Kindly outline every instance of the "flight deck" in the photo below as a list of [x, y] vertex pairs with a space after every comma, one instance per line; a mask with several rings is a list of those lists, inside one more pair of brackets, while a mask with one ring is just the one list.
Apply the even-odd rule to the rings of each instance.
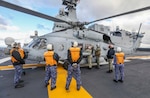
[[[94, 66], [91, 70], [86, 67], [81, 67], [82, 86], [79, 92], [76, 89], [76, 83], [74, 79], [72, 81], [70, 86], [70, 90], [69, 92], [65, 90], [66, 79], [67, 71], [63, 69], [61, 65], [58, 66], [58, 73], [57, 80], [56, 89], [52, 91], [51, 92], [50, 87], [49, 85], [47, 89], [44, 85], [45, 69], [45, 68], [40, 65], [38, 66], [34, 66], [35, 61], [31, 64], [32, 62], [27, 60], [26, 63], [30, 63], [27, 67], [24, 66], [26, 73], [26, 75], [21, 77], [23, 78], [25, 86], [23, 88], [19, 88], [15, 89], [13, 83], [14, 71], [10, 61], [5, 62], [0, 64], [0, 98], [149, 98], [150, 96], [150, 85], [149, 87], [150, 81], [150, 69], [149, 65], [150, 61], [150, 57], [149, 59], [150, 54], [149, 52], [145, 52], [140, 54], [141, 58], [140, 57], [134, 58], [129, 58], [127, 63], [126, 61], [125, 64], [125, 81], [122, 83], [118, 82], [118, 83], [113, 82], [114, 72], [112, 73], [105, 73], [108, 69], [108, 65], [102, 65], [99, 70], [95, 67]], [[145, 58], [142, 54], [146, 55]]]

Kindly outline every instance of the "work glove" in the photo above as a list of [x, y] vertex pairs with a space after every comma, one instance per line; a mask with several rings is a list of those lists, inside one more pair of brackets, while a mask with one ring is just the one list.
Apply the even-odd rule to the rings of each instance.
[[77, 63], [73, 63], [72, 65], [75, 69], [76, 68], [78, 64]]

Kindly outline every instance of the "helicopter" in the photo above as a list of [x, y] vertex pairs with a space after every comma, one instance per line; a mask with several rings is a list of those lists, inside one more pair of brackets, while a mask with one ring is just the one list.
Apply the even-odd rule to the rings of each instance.
[[[76, 12], [76, 7], [78, 3], [78, 0], [62, 0], [62, 5], [66, 6], [66, 8], [61, 8], [59, 11], [58, 16], [54, 17], [41, 13], [13, 4], [10, 3], [5, 1], [1, 0], [0, 5], [1, 6], [21, 12], [35, 16], [49, 20], [54, 22], [54, 25], [51, 33], [46, 34], [41, 36], [38, 36], [38, 32], [36, 30], [35, 35], [36, 36], [32, 36], [33, 40], [23, 47], [27, 56], [28, 56], [27, 59], [35, 61], [42, 62], [44, 61], [43, 54], [47, 49], [46, 48], [47, 44], [53, 44], [54, 51], [60, 56], [60, 61], [61, 61], [65, 62], [63, 64], [65, 65], [67, 61], [67, 51], [70, 46], [71, 48], [73, 41], [77, 41], [84, 52], [85, 48], [90, 45], [94, 48], [92, 49], [96, 48], [96, 45], [99, 44], [101, 49], [101, 55], [100, 60], [101, 64], [106, 63], [106, 56], [108, 49], [108, 47], [111, 43], [114, 47], [115, 50], [116, 48], [117, 47], [122, 47], [122, 49], [126, 54], [130, 54], [134, 52], [140, 46], [141, 40], [144, 35], [143, 33], [140, 33], [141, 23], [138, 32], [129, 32], [124, 30], [120, 30], [118, 26], [115, 31], [110, 31], [110, 28], [107, 26], [97, 24], [93, 24], [96, 22], [108, 19], [138, 12], [148, 10], [150, 9], [150, 6], [130, 11], [115, 15], [99, 19], [89, 22], [80, 22], [77, 17]], [[11, 43], [15, 40], [7, 38], [8, 39], [4, 41], [10, 50]], [[81, 64], [83, 64], [87, 63], [86, 56], [86, 52], [85, 54], [83, 51], [83, 56], [85, 56], [85, 58], [82, 59]], [[95, 62], [95, 58], [93, 58], [92, 62]]]

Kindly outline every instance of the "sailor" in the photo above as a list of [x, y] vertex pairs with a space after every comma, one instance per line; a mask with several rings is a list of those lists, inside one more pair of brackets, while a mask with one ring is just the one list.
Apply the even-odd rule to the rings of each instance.
[[[23, 48], [21, 48], [21, 44], [19, 42], [18, 44], [18, 50], [22, 59], [26, 58], [25, 57], [25, 53]], [[23, 72], [23, 76], [24, 75], [27, 73], [23, 70], [22, 74]], [[25, 60], [24, 59], [24, 61], [25, 61]], [[22, 65], [22, 67], [23, 67], [23, 66]]]
[[45, 82], [45, 86], [46, 88], [49, 84], [49, 81], [51, 77], [51, 90], [52, 90], [56, 88], [56, 84], [57, 72], [57, 66], [59, 59], [59, 57], [57, 53], [55, 53], [52, 47], [53, 47], [52, 44], [48, 44], [47, 46], [47, 50], [44, 54], [44, 59], [46, 63], [46, 69]]
[[11, 61], [15, 69], [14, 81], [14, 85], [16, 85], [13, 87], [18, 88], [24, 87], [24, 85], [23, 84], [19, 84], [25, 81], [21, 80], [22, 70], [22, 64], [24, 64], [25, 63], [23, 59], [21, 57], [20, 53], [18, 51], [18, 46], [16, 42], [12, 44], [12, 48], [10, 52], [11, 57]]
[[120, 47], [117, 47], [117, 53], [115, 53], [114, 59], [115, 73], [115, 77], [114, 82], [118, 82], [119, 81], [123, 83], [124, 79], [124, 64], [125, 54], [122, 52]]
[[79, 64], [82, 59], [82, 54], [81, 50], [78, 46], [78, 44], [75, 40], [75, 42], [73, 42], [73, 46], [69, 48], [68, 53], [68, 59], [69, 63], [68, 68], [68, 74], [66, 84], [66, 88], [65, 86], [66, 90], [69, 90], [70, 83], [72, 79], [73, 75], [74, 74], [77, 84], [77, 90], [80, 90], [81, 82], [81, 75], [80, 64]]
[[95, 54], [97, 66], [98, 70], [100, 67], [100, 61], [101, 49], [99, 44], [96, 45]]
[[89, 67], [89, 69], [92, 69], [92, 46], [90, 45], [86, 48], [85, 52], [89, 55], [87, 55], [87, 59]]
[[113, 71], [113, 67], [112, 63], [113, 59], [115, 53], [114, 48], [112, 44], [109, 45], [109, 51], [108, 49], [107, 55], [109, 66], [109, 71], [108, 69], [107, 73], [112, 73]]

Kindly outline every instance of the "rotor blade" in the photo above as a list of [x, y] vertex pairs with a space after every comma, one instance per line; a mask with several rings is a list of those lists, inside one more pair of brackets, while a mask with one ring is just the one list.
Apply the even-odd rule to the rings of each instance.
[[47, 15], [34, 11], [33, 11], [29, 9], [24, 8], [17, 5], [12, 4], [4, 1], [0, 0], [0, 6], [1, 6], [11, 9], [21, 12], [35, 16], [49, 20], [56, 22], [64, 22], [70, 24], [68, 22], [54, 17]]
[[95, 22], [105, 20], [107, 19], [116, 17], [125, 15], [134, 13], [143, 11], [148, 10], [150, 9], [150, 6], [149, 6], [147, 7], [146, 7], [138, 9], [131, 11], [119, 14], [108, 17], [100, 19], [93, 21], [87, 23], [86, 25], [88, 25]]

